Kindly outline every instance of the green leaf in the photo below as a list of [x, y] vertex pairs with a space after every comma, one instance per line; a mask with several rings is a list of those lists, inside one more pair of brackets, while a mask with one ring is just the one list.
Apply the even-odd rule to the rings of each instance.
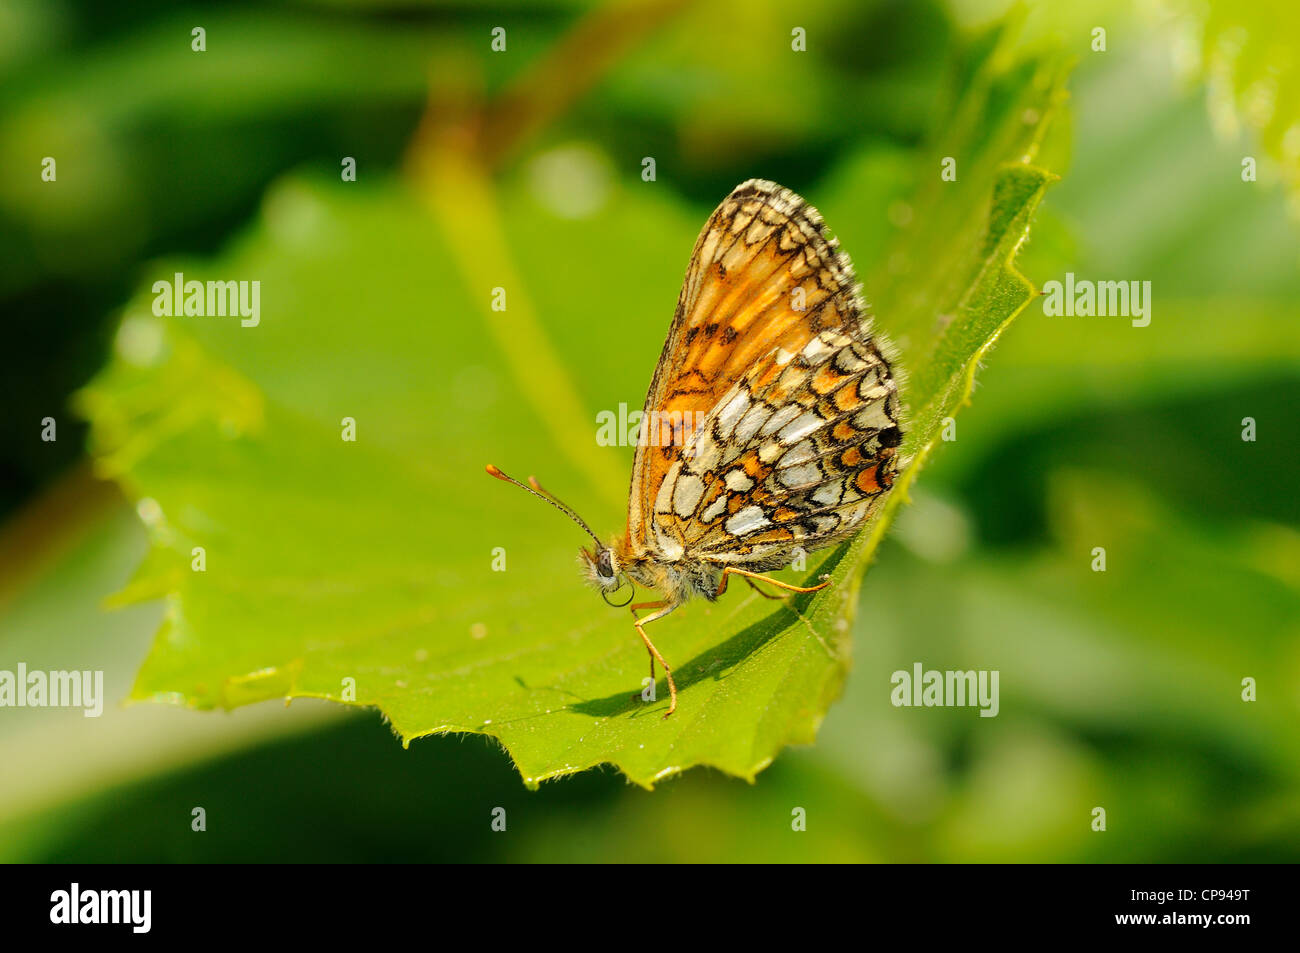
[[[917, 231], [929, 234], [924, 215], [962, 224], [924, 241], [901, 241], [887, 254], [894, 267], [872, 286], [880, 328], [904, 345], [910, 425], [898, 487], [878, 519], [848, 544], [810, 558], [806, 580], [830, 572], [833, 586], [785, 604], [735, 590], [714, 605], [694, 604], [655, 626], [656, 642], [673, 665], [681, 695], [677, 715], [664, 721], [665, 687], [654, 705], [635, 699], [649, 663], [626, 612], [612, 611], [580, 583], [573, 559], [581, 537], [545, 507], [483, 475], [484, 463], [539, 472], [596, 527], [620, 527], [631, 450], [595, 445], [595, 412], [640, 403], [703, 211], [680, 207], [666, 189], [612, 184], [610, 200], [590, 219], [565, 220], [538, 201], [536, 184], [507, 183], [499, 190], [451, 151], [428, 155], [429, 190], [284, 181], [268, 195], [258, 227], [218, 261], [167, 263], [150, 279], [261, 280], [262, 323], [245, 329], [237, 318], [155, 318], [152, 293], [142, 293], [126, 310], [112, 362], [82, 394], [101, 471], [127, 487], [151, 533], [152, 551], [123, 598], [167, 597], [167, 615], [132, 696], [210, 709], [276, 698], [317, 697], [378, 707], [404, 741], [446, 731], [491, 734], [502, 742], [528, 784], [610, 762], [641, 786], [702, 763], [751, 780], [788, 743], [810, 742], [847, 673], [851, 619], [864, 569], [941, 429], [969, 395], [978, 363], [1034, 292], [1012, 262], [1052, 174], [1030, 162], [1061, 93], [1062, 74], [1019, 65], [990, 71], [963, 115], [988, 118], [965, 124], [968, 138], [957, 181], [924, 189], [915, 203]], [[855, 192], [822, 203], [832, 225]], [[507, 289], [507, 311], [491, 311], [492, 288]], [[344, 418], [355, 420], [356, 441], [342, 439]], [[204, 571], [193, 569], [195, 546], [204, 549]]]

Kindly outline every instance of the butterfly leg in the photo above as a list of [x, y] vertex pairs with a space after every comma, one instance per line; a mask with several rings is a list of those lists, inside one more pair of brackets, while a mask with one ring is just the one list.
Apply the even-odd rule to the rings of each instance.
[[[663, 667], [670, 691], [670, 704], [668, 710], [663, 717], [666, 718], [674, 712], [677, 704], [677, 691], [670, 667], [643, 629], [643, 625], [662, 618], [674, 610], [678, 604], [666, 600], [657, 602], [641, 603], [631, 605], [634, 624], [650, 655], [651, 679], [653, 684], [655, 676], [655, 660], [657, 659]], [[636, 609], [657, 609], [650, 615], [640, 620], [636, 615]]]
[[[668, 605], [667, 600], [660, 600], [651, 602], [635, 603], [629, 607], [633, 612], [634, 621], [636, 620], [635, 611], [642, 609], [661, 609]], [[655, 657], [657, 653], [650, 651], [650, 677], [653, 683], [656, 677], [655, 672]], [[645, 639], [644, 632], [641, 637]], [[639, 623], [633, 622], [638, 625], [639, 631]], [[647, 644], [649, 648], [648, 639]]]
[[782, 589], [796, 593], [804, 593], [818, 591], [831, 584], [829, 579], [816, 586], [810, 587], [797, 587], [766, 576], [729, 566], [723, 569], [716, 596], [720, 596], [726, 592], [730, 574], [734, 574], [745, 578], [747, 582], [751, 580], [760, 580]]

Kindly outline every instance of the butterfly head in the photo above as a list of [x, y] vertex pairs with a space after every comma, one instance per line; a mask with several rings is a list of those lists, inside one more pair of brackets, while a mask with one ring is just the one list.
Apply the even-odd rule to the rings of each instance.
[[[623, 570], [614, 549], [607, 546], [598, 546], [592, 549], [584, 547], [579, 552], [580, 561], [589, 584], [599, 590], [607, 603], [617, 608], [629, 604], [634, 593], [634, 585]], [[617, 594], [626, 587], [628, 591], [625, 598]]]
[[[490, 475], [521, 488], [556, 507], [578, 525], [593, 539], [594, 547], [580, 549], [579, 558], [588, 582], [600, 591], [606, 602], [612, 606], [621, 607], [629, 605], [635, 592], [635, 586], [622, 568], [614, 548], [601, 543], [585, 522], [569, 507], [547, 491], [543, 489], [534, 477], [529, 478], [528, 484], [524, 484], [510, 477], [498, 468], [490, 464], [485, 468]], [[626, 599], [614, 594], [627, 590]]]

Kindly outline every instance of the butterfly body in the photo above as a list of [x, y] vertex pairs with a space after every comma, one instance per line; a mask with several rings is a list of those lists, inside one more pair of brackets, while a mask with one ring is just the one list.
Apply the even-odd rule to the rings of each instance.
[[655, 590], [663, 594], [667, 600], [678, 606], [692, 597], [702, 597], [709, 601], [715, 601], [723, 567], [712, 565], [702, 560], [684, 557], [674, 560], [667, 560], [655, 555], [644, 553], [638, 555], [631, 553], [627, 547], [627, 537], [620, 537], [614, 541], [614, 551], [617, 555], [617, 563], [630, 580], [643, 588]]
[[[822, 587], [794, 587], [759, 575], [850, 537], [868, 521], [892, 487], [902, 438], [900, 401], [888, 346], [875, 336], [865, 315], [852, 267], [814, 209], [789, 190], [762, 180], [750, 180], [733, 191], [713, 213], [697, 240], [669, 333], [647, 396], [633, 470], [626, 532], [612, 543], [581, 552], [588, 580], [609, 597], [631, 583], [662, 593], [660, 601], [632, 605], [634, 625], [650, 653], [667, 670], [673, 712], [678, 697], [670, 669], [642, 628], [694, 597], [717, 600], [732, 574], [801, 593]], [[588, 529], [566, 506], [545, 495]], [[642, 608], [656, 611], [638, 619]]]

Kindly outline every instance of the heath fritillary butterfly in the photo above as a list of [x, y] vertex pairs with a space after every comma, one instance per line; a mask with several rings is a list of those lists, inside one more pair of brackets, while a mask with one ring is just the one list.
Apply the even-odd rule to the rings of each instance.
[[[586, 576], [611, 605], [630, 605], [635, 628], [649, 652], [653, 684], [656, 658], [663, 667], [671, 696], [666, 718], [677, 709], [677, 690], [670, 667], [643, 629], [695, 596], [716, 601], [735, 574], [768, 598], [755, 580], [792, 592], [812, 592], [829, 584], [798, 588], [761, 574], [786, 566], [797, 556], [842, 542], [867, 522], [893, 485], [902, 433], [900, 403], [888, 345], [871, 332], [852, 266], [814, 209], [792, 191], [756, 178], [739, 185], [713, 212], [695, 244], [671, 327], [649, 389], [633, 468], [626, 532], [606, 546], [574, 511], [531, 479], [525, 486], [489, 464], [488, 473], [526, 489], [562, 510], [594, 539], [595, 548], [580, 551]], [[662, 600], [630, 603], [636, 584], [662, 593]], [[630, 586], [627, 602], [610, 602], [610, 596]]]

